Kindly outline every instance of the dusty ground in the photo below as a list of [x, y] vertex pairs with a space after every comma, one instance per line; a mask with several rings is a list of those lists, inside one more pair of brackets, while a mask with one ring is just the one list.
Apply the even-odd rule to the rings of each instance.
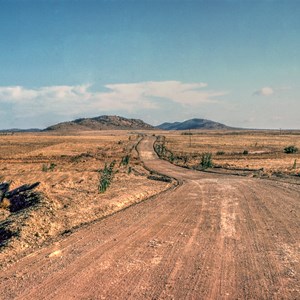
[[[144, 169], [140, 161], [135, 147], [141, 138], [136, 134], [124, 131], [98, 131], [69, 136], [50, 134], [17, 134], [10, 136], [1, 136], [0, 143], [0, 181], [12, 181], [11, 188], [28, 183], [40, 182], [38, 189], [42, 197], [41, 203], [34, 207], [15, 213], [11, 213], [6, 209], [0, 209], [0, 229], [4, 228], [15, 235], [0, 246], [0, 266], [13, 261], [61, 234], [69, 232], [75, 227], [109, 215], [130, 205], [141, 201], [168, 188], [171, 184], [147, 179], [148, 171]], [[100, 194], [98, 190], [100, 175], [99, 170], [114, 160], [116, 161], [115, 174], [112, 184], [104, 194]], [[128, 164], [119, 166], [121, 161], [127, 154], [130, 158]]]
[[205, 173], [179, 168], [165, 161], [158, 160], [152, 150], [153, 139], [146, 139], [140, 146], [143, 159], [148, 167], [177, 178], [182, 183], [178, 188], [170, 190], [159, 196], [120, 212], [106, 219], [79, 229], [71, 235], [57, 239], [55, 243], [31, 254], [1, 273], [0, 298], [7, 299], [300, 299], [300, 200], [300, 192], [299, 185], [257, 179]]
[[[174, 155], [179, 157], [186, 156], [188, 157], [187, 165], [192, 166], [200, 163], [201, 153], [210, 152], [213, 156], [213, 162], [217, 165], [229, 168], [238, 168], [259, 169], [263, 168], [266, 173], [282, 172], [288, 174], [296, 174], [300, 173], [300, 131], [294, 131], [260, 131], [196, 131], [191, 131], [192, 135], [185, 135], [189, 132], [164, 132], [161, 134], [166, 136], [166, 147], [172, 151]], [[299, 152], [294, 154], [285, 154], [283, 149], [291, 144], [299, 148]], [[176, 163], [183, 164], [179, 159]], [[245, 150], [249, 154], [243, 154]]]

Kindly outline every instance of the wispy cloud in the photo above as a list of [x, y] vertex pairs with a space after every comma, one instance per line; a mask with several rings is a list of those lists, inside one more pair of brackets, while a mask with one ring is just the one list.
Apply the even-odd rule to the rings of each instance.
[[89, 85], [81, 85], [79, 86], [51, 86], [43, 87], [35, 89], [27, 89], [21, 86], [16, 86], [0, 87], [0, 102], [8, 102], [21, 104], [25, 102], [34, 102], [39, 99], [44, 99], [49, 101], [54, 100], [73, 100], [77, 98], [81, 98], [83, 100], [87, 99], [91, 95], [88, 91]]
[[260, 96], [269, 96], [273, 94], [274, 94], [274, 89], [270, 87], [266, 86], [267, 87], [264, 87], [254, 92], [253, 95]]
[[226, 92], [222, 91], [202, 90], [207, 87], [207, 83], [184, 83], [177, 81], [169, 81], [155, 82], [150, 81], [150, 82], [133, 83], [125, 84], [112, 84], [104, 86], [110, 90], [108, 94], [97, 94], [101, 98], [105, 97], [113, 100], [116, 99], [126, 101], [125, 99], [130, 99], [130, 101], [136, 101], [151, 102], [151, 98], [167, 99], [180, 104], [189, 105], [195, 105], [206, 102], [214, 102], [216, 101], [215, 97], [226, 95]]
[[203, 103], [216, 102], [216, 98], [228, 93], [221, 91], [207, 90], [207, 83], [183, 83], [179, 81], [160, 81], [162, 82], [148, 81], [150, 82], [133, 83], [111, 84], [105, 85], [106, 91], [100, 92], [91, 90], [92, 84], [87, 84], [72, 86], [48, 86], [30, 89], [20, 86], [14, 86], [0, 87], [0, 103], [10, 103], [13, 107], [14, 112], [18, 115], [33, 117], [38, 114], [52, 114], [70, 116], [89, 114], [93, 114], [118, 111], [133, 112], [160, 108], [161, 104], [166, 100], [175, 104], [186, 106], [197, 106]]

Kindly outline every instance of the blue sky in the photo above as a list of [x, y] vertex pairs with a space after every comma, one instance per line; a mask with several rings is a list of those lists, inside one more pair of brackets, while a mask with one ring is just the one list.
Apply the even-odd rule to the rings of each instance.
[[295, 0], [275, 1], [224, 1], [177, 1], [171, 0], [107, 1], [71, 0], [65, 1], [41, 0], [37, 1], [27, 0], [0, 0], [0, 128], [19, 127], [23, 128], [36, 127], [43, 128], [56, 122], [105, 114], [117, 114], [127, 117], [137, 117], [155, 125], [165, 121], [180, 121], [194, 117], [212, 119], [235, 127], [264, 128], [300, 128], [300, 1]]

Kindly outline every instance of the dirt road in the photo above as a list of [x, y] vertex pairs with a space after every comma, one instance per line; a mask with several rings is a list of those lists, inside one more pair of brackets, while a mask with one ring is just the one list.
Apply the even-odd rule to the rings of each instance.
[[300, 190], [299, 186], [256, 179], [222, 175], [214, 175], [178, 168], [164, 161], [158, 160], [152, 149], [153, 139], [148, 137], [140, 145], [141, 156], [147, 167], [177, 178], [182, 183], [178, 187], [140, 204], [131, 207], [106, 219], [84, 227], [23, 259], [1, 274], [0, 299], [7, 299], [300, 299]]

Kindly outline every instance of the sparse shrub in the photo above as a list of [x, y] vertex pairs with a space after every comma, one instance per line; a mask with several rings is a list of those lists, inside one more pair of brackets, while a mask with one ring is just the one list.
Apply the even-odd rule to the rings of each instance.
[[186, 155], [184, 155], [180, 158], [182, 158], [184, 164], [187, 164], [188, 158], [188, 156]]
[[131, 174], [132, 170], [132, 168], [130, 166], [128, 169], [128, 174]]
[[286, 147], [285, 146], [284, 151], [285, 153], [290, 154], [296, 153], [298, 152], [298, 148], [293, 145], [291, 145]]
[[224, 155], [226, 153], [223, 151], [217, 151], [216, 155]]
[[182, 132], [181, 135], [194, 135], [190, 132]]
[[203, 169], [209, 168], [213, 167], [212, 158], [212, 153], [203, 153], [201, 157], [200, 167]]
[[114, 174], [113, 169], [115, 165], [115, 161], [114, 161], [110, 163], [108, 167], [106, 163], [104, 169], [99, 171], [100, 173], [101, 171], [101, 175], [98, 189], [100, 193], [104, 193], [110, 185]]
[[297, 160], [295, 158], [292, 169], [296, 169], [297, 167]]
[[168, 159], [169, 157], [170, 162], [174, 162], [175, 158], [174, 154], [170, 151], [168, 152], [170, 153]]
[[122, 157], [122, 159], [120, 163], [120, 167], [122, 165], [126, 165], [125, 166], [129, 164], [130, 159], [130, 155], [125, 155], [127, 156]]
[[56, 166], [56, 164], [51, 162], [49, 166], [47, 164], [43, 164], [42, 169], [43, 172], [53, 171]]
[[56, 166], [56, 164], [51, 162], [49, 167], [49, 171], [53, 171]]
[[243, 155], [248, 155], [249, 153], [249, 151], [248, 150], [244, 150], [243, 153]]
[[155, 150], [159, 157], [164, 156], [166, 151], [166, 149], [164, 145], [162, 144], [155, 144]]

